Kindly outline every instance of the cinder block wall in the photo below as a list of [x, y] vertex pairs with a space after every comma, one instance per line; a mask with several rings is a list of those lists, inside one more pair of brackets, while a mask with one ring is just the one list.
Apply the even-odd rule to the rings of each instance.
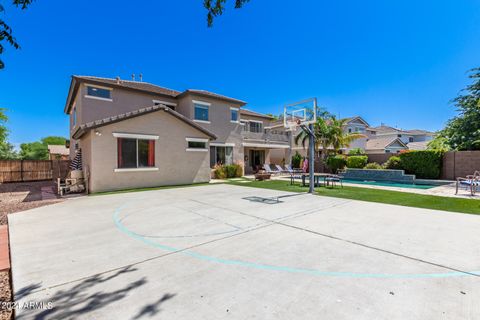
[[454, 180], [458, 177], [464, 177], [468, 175], [472, 175], [476, 170], [480, 172], [480, 151], [454, 151], [445, 153], [443, 160], [442, 179], [450, 180]]

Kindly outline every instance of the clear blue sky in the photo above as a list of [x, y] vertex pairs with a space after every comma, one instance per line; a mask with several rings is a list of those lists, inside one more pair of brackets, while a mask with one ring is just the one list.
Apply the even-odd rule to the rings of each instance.
[[10, 141], [14, 143], [33, 141], [48, 135], [68, 135], [67, 117], [63, 111], [71, 74], [129, 78], [131, 73], [143, 73], [145, 81], [180, 90], [191, 88], [210, 90], [248, 101], [248, 108], [268, 113], [280, 113], [284, 103], [314, 96], [330, 111], [342, 117], [360, 115], [373, 125], [384, 123], [405, 128], [439, 129], [455, 113], [450, 101], [467, 83], [466, 70], [480, 66], [480, 6], [479, 0], [433, 1], [348, 0], [342, 1], [306, 0], [293, 1], [253, 0], [240, 10], [233, 10], [231, 0], [225, 14], [216, 20], [213, 29], [206, 28], [206, 13], [200, 0], [166, 1], [154, 0], [140, 1], [82, 1], [38, 0], [25, 12], [7, 5], [6, 17], [23, 48], [17, 51], [8, 46], [3, 57], [7, 68], [0, 72], [0, 107], [9, 108]]

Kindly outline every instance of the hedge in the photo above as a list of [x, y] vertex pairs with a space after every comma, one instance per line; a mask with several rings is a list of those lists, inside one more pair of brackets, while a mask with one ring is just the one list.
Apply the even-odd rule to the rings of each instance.
[[416, 178], [431, 179], [438, 179], [441, 175], [443, 152], [435, 150], [426, 150], [422, 151], [413, 151], [407, 152], [400, 154], [400, 166], [406, 173], [411, 174], [415, 174]]
[[346, 161], [346, 166], [349, 168], [357, 168], [359, 169], [364, 168], [367, 163], [368, 159], [368, 157], [366, 156], [349, 156]]
[[214, 168], [214, 174], [216, 179], [223, 179], [228, 178], [241, 177], [243, 173], [242, 168], [240, 165], [236, 164], [233, 164], [229, 165], [216, 165]]
[[326, 159], [326, 163], [329, 168], [335, 173], [340, 169], [342, 169], [345, 167], [346, 163], [346, 161], [345, 156], [339, 155], [335, 155], [337, 156], [330, 156]]

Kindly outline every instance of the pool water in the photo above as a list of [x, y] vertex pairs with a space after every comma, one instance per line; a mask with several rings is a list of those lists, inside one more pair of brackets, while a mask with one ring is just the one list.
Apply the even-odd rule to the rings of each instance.
[[366, 181], [360, 180], [356, 180], [344, 179], [343, 182], [348, 183], [356, 184], [369, 185], [379, 186], [396, 187], [404, 188], [419, 189], [428, 189], [433, 188], [438, 186], [439, 185], [417, 184], [412, 184], [402, 183], [387, 181], [382, 181], [364, 180]]

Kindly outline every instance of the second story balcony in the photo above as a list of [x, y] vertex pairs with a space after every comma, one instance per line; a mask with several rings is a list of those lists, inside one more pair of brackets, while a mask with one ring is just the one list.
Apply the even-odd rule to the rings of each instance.
[[289, 133], [280, 131], [266, 129], [259, 132], [254, 132], [246, 130], [243, 130], [241, 133], [243, 140], [263, 141], [270, 144], [273, 143], [288, 144], [290, 140]]

